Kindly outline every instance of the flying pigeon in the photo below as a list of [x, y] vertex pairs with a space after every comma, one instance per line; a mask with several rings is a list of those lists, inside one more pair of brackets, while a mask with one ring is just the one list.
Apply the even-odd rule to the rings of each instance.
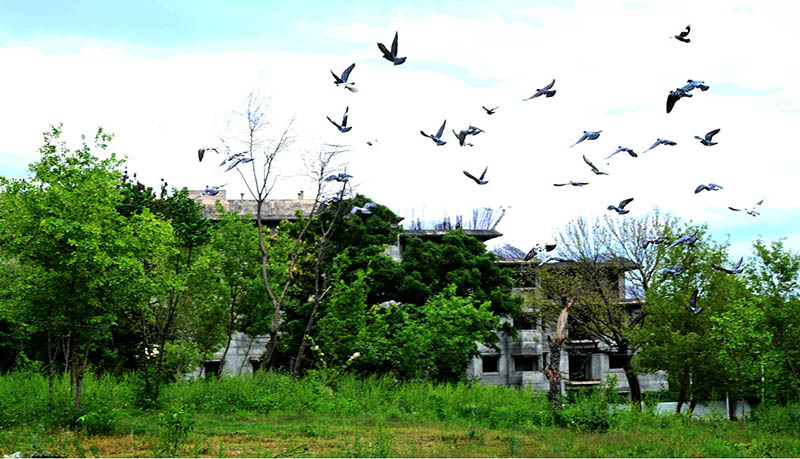
[[500, 107], [495, 107], [490, 109], [485, 106], [482, 106], [482, 107], [486, 112], [489, 115], [491, 115], [495, 113], [495, 111]]
[[[746, 210], [746, 213], [754, 217], [755, 217], [761, 214], [755, 210], [756, 206], [760, 206], [763, 202], [763, 197], [761, 200], [754, 204], [755, 205], [751, 208]], [[741, 211], [746, 209], [742, 209], [731, 207], [729, 206], [728, 208], [733, 211]]]
[[585, 163], [589, 166], [594, 174], [599, 175], [608, 175], [608, 173], [600, 171], [596, 166], [587, 159], [585, 155], [583, 155], [583, 159]]
[[342, 183], [346, 182], [351, 178], [354, 176], [344, 173], [340, 173], [338, 174], [331, 175], [326, 178], [325, 177], [325, 181], [336, 181]]
[[377, 207], [377, 204], [373, 202], [368, 202], [362, 207], [355, 206], [351, 209], [350, 214], [352, 215], [357, 213], [361, 213], [365, 215], [369, 215], [372, 214], [371, 208], [376, 207]]
[[528, 261], [534, 258], [538, 253], [545, 252], [550, 252], [556, 248], [556, 244], [555, 243], [551, 244], [545, 244], [543, 248], [540, 244], [536, 244], [524, 257], [523, 261]]
[[205, 195], [214, 196], [215, 196], [219, 193], [220, 189], [226, 185], [227, 184], [222, 184], [224, 185], [214, 186], [210, 187], [206, 185], [205, 190], [199, 195], [194, 198], [194, 199], [198, 199]]
[[706, 91], [710, 88], [707, 84], [706, 86], [704, 81], [701, 81], [689, 79], [686, 85], [679, 89], [688, 92], [698, 87], [701, 91]]
[[720, 128], [713, 130], [706, 133], [704, 138], [698, 137], [700, 136], [695, 136], [696, 139], [700, 140], [700, 142], [704, 145], [708, 146], [712, 146], [717, 144], [717, 142], [713, 142], [712, 139], [713, 136], [720, 132]]
[[233, 162], [229, 165], [225, 172], [226, 172], [234, 168], [238, 165], [241, 164], [245, 164], [253, 161], [253, 158], [247, 157], [239, 157]]
[[344, 85], [345, 89], [347, 89], [352, 92], [357, 92], [357, 90], [354, 86], [355, 82], [348, 82], [349, 76], [355, 65], [355, 62], [342, 72], [341, 77], [336, 75], [332, 70], [331, 73], [334, 77], [336, 86]]
[[705, 190], [711, 191], [715, 191], [723, 189], [723, 187], [719, 185], [712, 183], [707, 184], [709, 185], [701, 184], [695, 189], [695, 194]]
[[523, 101], [531, 100], [532, 99], [544, 95], [548, 98], [554, 96], [557, 90], [551, 90], [555, 82], [554, 78], [551, 83], [543, 87], [544, 88], [537, 89], [536, 93], [527, 98], [523, 99]]
[[219, 166], [220, 167], [224, 166], [227, 162], [235, 160], [239, 158], [241, 158], [249, 152], [247, 151], [241, 151], [243, 152], [236, 153], [229, 156], [222, 161]]
[[555, 186], [564, 186], [569, 185], [579, 187], [590, 184], [588, 183], [590, 182], [580, 182], [570, 181], [566, 183], [556, 184], [553, 185]]
[[699, 290], [695, 289], [690, 299], [689, 306], [687, 306], [687, 310], [695, 314], [698, 314], [702, 312], [703, 308], [697, 308], [696, 306], [696, 302]]
[[685, 269], [685, 267], [681, 265], [675, 265], [671, 268], [664, 268], [660, 271], [661, 275], [665, 277], [665, 276], [669, 274], [674, 275], [679, 275], [681, 271]]
[[676, 142], [664, 139], [658, 138], [654, 144], [646, 150], [643, 153], [651, 150], [659, 145], [665, 145], [672, 146], [676, 145]]
[[466, 136], [470, 134], [468, 130], [462, 130], [457, 133], [455, 130], [452, 130], [453, 134], [458, 138], [459, 144], [461, 146], [474, 146], [473, 144], [466, 142]]
[[741, 267], [743, 259], [744, 258], [740, 258], [736, 264], [730, 269], [715, 265], [712, 264], [712, 268], [718, 270], [725, 272], [729, 274], [734, 274], [734, 275], [742, 273], [745, 270]]
[[324, 211], [329, 205], [340, 201], [341, 200], [339, 196], [336, 196], [329, 198], [321, 202], [319, 207], [316, 213], [320, 213]]
[[442, 125], [439, 129], [436, 135], [430, 135], [421, 130], [420, 132], [422, 135], [431, 139], [439, 146], [446, 144], [446, 142], [442, 140], [441, 140], [444, 130], [446, 124], [446, 120], [445, 119]]
[[218, 151], [216, 148], [210, 147], [212, 148], [202, 148], [198, 149], [198, 159], [200, 163], [203, 160], [206, 150], [213, 150], [213, 151], [218, 153]]
[[365, 143], [369, 146], [374, 146], [375, 143], [377, 143], [377, 140], [369, 140]]
[[662, 235], [660, 235], [654, 238], [648, 239], [647, 238], [644, 242], [643, 247], [646, 248], [651, 244], [659, 245], [667, 242], [667, 237]]
[[488, 169], [488, 165], [482, 173], [479, 178], [477, 178], [468, 172], [466, 171], [462, 171], [465, 175], [474, 181], [479, 185], [484, 185], [488, 183], [488, 180], [484, 180], [485, 175]]
[[691, 29], [690, 25], [687, 25], [685, 30], [681, 32], [677, 35], [671, 37], [685, 43], [689, 43], [690, 39], [688, 37], [688, 33], [689, 35]]
[[624, 207], [632, 201], [635, 199], [633, 198], [627, 198], [629, 199], [622, 200], [619, 204], [618, 206], [610, 205], [608, 206], [607, 210], [613, 210], [617, 212], [618, 214], [622, 215], [626, 214], [630, 212], [629, 210], [624, 210]]
[[602, 131], [602, 130], [598, 131], [583, 131], [583, 134], [577, 142], [570, 147], [573, 147], [585, 140], [593, 140], [597, 139]]
[[681, 88], [677, 88], [676, 90], [670, 92], [667, 99], [666, 106], [666, 112], [669, 113], [671, 112], [674, 106], [677, 101], [684, 97], [692, 97], [691, 93]]
[[343, 116], [342, 123], [341, 125], [338, 124], [329, 117], [326, 116], [330, 123], [332, 123], [340, 132], [345, 133], [351, 130], [353, 128], [347, 126], [347, 122], [349, 109], [349, 106], [347, 106]]
[[630, 156], [634, 157], [634, 158], [639, 156], [631, 149], [626, 147], [620, 146], [618, 146], [618, 147], [615, 151], [605, 158], [605, 160], [607, 160], [613, 156], [620, 152], [627, 152]]
[[475, 126], [470, 125], [467, 130], [469, 135], [477, 135], [486, 131], [483, 130]]
[[680, 237], [671, 243], [667, 248], [668, 250], [678, 245], [682, 245], [691, 246], [698, 241], [697, 234], [699, 233], [699, 229], [696, 229], [693, 233], [688, 235], [684, 235]]
[[404, 63], [407, 57], [397, 57], [398, 51], [398, 34], [396, 31], [391, 47], [391, 52], [381, 43], [377, 43], [378, 47], [383, 54], [383, 57], [394, 64], [395, 66]]

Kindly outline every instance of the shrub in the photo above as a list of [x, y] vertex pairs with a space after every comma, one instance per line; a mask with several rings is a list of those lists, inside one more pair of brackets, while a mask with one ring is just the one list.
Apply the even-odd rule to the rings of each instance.
[[751, 419], [761, 427], [771, 432], [800, 432], [800, 405], [791, 405], [785, 406], [761, 404], [752, 409], [750, 415]]

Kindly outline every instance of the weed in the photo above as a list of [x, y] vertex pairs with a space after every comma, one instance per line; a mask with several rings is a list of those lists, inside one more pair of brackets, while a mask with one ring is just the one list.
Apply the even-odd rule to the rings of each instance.
[[154, 451], [158, 456], [171, 457], [175, 457], [188, 443], [190, 433], [193, 431], [195, 423], [194, 416], [181, 406], [159, 414], [159, 435], [157, 447]]

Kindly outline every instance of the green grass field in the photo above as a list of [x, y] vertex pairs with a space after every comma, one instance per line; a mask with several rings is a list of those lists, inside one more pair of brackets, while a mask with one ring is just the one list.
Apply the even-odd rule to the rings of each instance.
[[76, 413], [70, 406], [68, 381], [58, 380], [53, 402], [48, 400], [46, 379], [34, 372], [17, 372], [0, 377], [0, 454], [19, 452], [27, 456], [141, 457], [168, 456], [244, 457], [503, 457], [507, 456], [574, 457], [785, 457], [800, 456], [800, 411], [795, 407], [758, 407], [745, 428], [741, 423], [726, 421], [720, 416], [702, 420], [645, 410], [641, 412], [615, 406], [603, 391], [584, 396], [556, 411], [550, 409], [543, 395], [523, 390], [465, 384], [435, 385], [424, 382], [400, 383], [391, 378], [366, 378], [318, 374], [296, 381], [279, 374], [175, 384], [163, 388], [158, 409], [138, 409], [136, 378], [88, 377], [84, 407]]

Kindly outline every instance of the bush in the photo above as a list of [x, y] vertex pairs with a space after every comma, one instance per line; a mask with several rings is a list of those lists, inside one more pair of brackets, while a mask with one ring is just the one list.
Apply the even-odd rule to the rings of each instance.
[[601, 390], [592, 390], [587, 392], [574, 392], [573, 401], [564, 404], [556, 413], [556, 420], [559, 425], [578, 430], [604, 432], [606, 431], [617, 423], [618, 410], [607, 398], [605, 391]]
[[102, 406], [95, 410], [90, 411], [77, 418], [76, 423], [86, 435], [99, 435], [109, 433], [115, 430], [118, 414], [117, 408], [111, 408], [106, 406]]
[[159, 437], [157, 447], [154, 451], [157, 456], [168, 457], [175, 457], [188, 443], [189, 436], [194, 429], [195, 423], [194, 416], [187, 410], [183, 407], [176, 407], [159, 414]]
[[750, 419], [761, 427], [770, 432], [800, 432], [800, 405], [791, 405], [785, 406], [761, 404], [752, 409], [750, 415]]

